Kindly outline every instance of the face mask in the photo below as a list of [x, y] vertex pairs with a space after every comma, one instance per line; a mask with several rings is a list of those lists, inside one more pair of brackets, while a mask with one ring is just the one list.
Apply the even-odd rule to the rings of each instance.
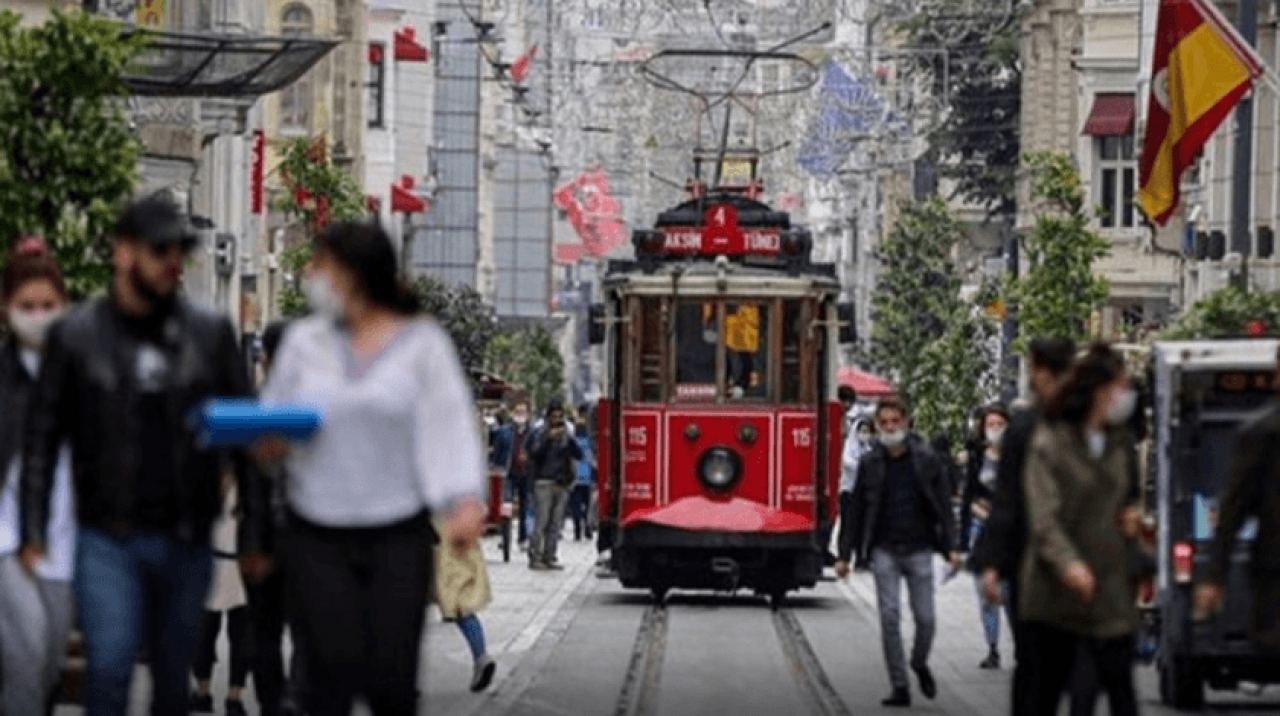
[[870, 443], [872, 441], [872, 437], [871, 433], [867, 432], [860, 432], [857, 434], [857, 438], [861, 444], [865, 445]]
[[890, 433], [881, 432], [879, 436], [879, 440], [886, 448], [893, 449], [900, 447], [904, 444], [908, 433], [904, 430], [896, 432]]
[[42, 349], [49, 329], [62, 315], [61, 311], [46, 311], [42, 310], [28, 311], [12, 309], [8, 312], [9, 324], [18, 340], [23, 346]]
[[1002, 427], [998, 428], [988, 429], [986, 435], [988, 445], [995, 446], [1000, 444], [1006, 429]]
[[1138, 396], [1134, 389], [1124, 389], [1124, 390], [1113, 393], [1106, 415], [1107, 422], [1112, 425], [1121, 425], [1128, 421], [1136, 409]]
[[329, 280], [321, 274], [313, 274], [303, 279], [302, 288], [309, 306], [316, 314], [333, 319], [341, 319], [345, 312], [344, 302], [342, 298], [333, 287]]

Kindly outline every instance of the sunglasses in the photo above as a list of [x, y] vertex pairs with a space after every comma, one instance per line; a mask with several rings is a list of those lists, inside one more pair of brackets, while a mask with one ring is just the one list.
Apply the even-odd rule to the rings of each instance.
[[170, 242], [162, 244], [147, 244], [146, 249], [149, 254], [156, 258], [177, 257], [184, 257], [190, 254], [194, 248], [194, 244], [186, 242]]

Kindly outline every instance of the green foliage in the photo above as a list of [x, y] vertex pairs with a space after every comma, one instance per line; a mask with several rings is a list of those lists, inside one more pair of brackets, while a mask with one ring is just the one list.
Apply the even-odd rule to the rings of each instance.
[[1248, 324], [1257, 321], [1262, 323], [1268, 336], [1280, 336], [1280, 291], [1268, 291], [1247, 290], [1237, 285], [1232, 284], [1201, 299], [1186, 310], [1178, 320], [1161, 334], [1161, 340], [1184, 340], [1238, 337], [1247, 335]]
[[889, 375], [912, 408], [918, 431], [928, 435], [945, 431], [954, 438], [961, 436], [968, 411], [983, 402], [990, 393], [993, 358], [990, 347], [995, 328], [974, 303], [960, 299], [961, 280], [956, 276], [951, 258], [954, 247], [964, 239], [964, 227], [938, 199], [904, 205], [890, 235], [881, 244], [877, 252], [883, 268], [872, 301], [873, 323], [869, 357], [872, 367]]
[[56, 252], [72, 293], [79, 298], [105, 287], [111, 271], [94, 246], [109, 232], [121, 203], [134, 192], [141, 146], [126, 117], [121, 99], [130, 93], [122, 76], [129, 63], [145, 45], [141, 37], [123, 38], [116, 24], [88, 13], [63, 13], [55, 10], [50, 21], [39, 27], [21, 28], [19, 15], [9, 11], [0, 12], [0, 251], [21, 234], [44, 235]]
[[1018, 308], [1019, 337], [1014, 349], [1024, 353], [1030, 338], [1040, 336], [1060, 336], [1083, 342], [1087, 337], [1089, 321], [1094, 310], [1108, 299], [1109, 289], [1106, 279], [1094, 274], [1093, 263], [1109, 254], [1110, 242], [1088, 228], [1089, 218], [1079, 176], [1068, 155], [1042, 152], [1028, 155], [1027, 162], [1033, 177], [1033, 197], [1046, 202], [1046, 210], [1041, 212], [1031, 233], [1023, 239], [1023, 270], [1021, 276], [1007, 285], [1008, 299]]
[[898, 26], [910, 47], [939, 51], [920, 55], [916, 67], [933, 79], [932, 94], [947, 101], [948, 115], [930, 136], [930, 154], [938, 166], [939, 175], [956, 181], [956, 195], [987, 210], [990, 215], [1010, 214], [1014, 211], [1016, 180], [1020, 151], [1019, 132], [1022, 68], [1019, 51], [1020, 12], [974, 14], [975, 5], [970, 0], [947, 0], [941, 8], [934, 6]]
[[347, 169], [333, 163], [328, 153], [325, 137], [321, 135], [314, 138], [298, 138], [277, 142], [281, 162], [275, 170], [287, 191], [274, 202], [273, 207], [292, 221], [302, 224], [310, 240], [289, 248], [283, 253], [282, 264], [295, 278], [294, 284], [285, 286], [277, 300], [283, 316], [298, 316], [306, 311], [306, 300], [296, 284], [313, 250], [312, 241], [332, 223], [357, 219], [368, 213], [367, 203], [358, 181]]
[[495, 336], [486, 346], [484, 364], [486, 370], [525, 390], [535, 409], [541, 409], [553, 398], [563, 399], [565, 391], [564, 378], [564, 362], [551, 332], [542, 325], [527, 328], [504, 331]]
[[450, 286], [436, 276], [429, 275], [419, 278], [414, 285], [414, 289], [420, 300], [424, 311], [433, 316], [451, 335], [464, 367], [469, 370], [483, 368], [486, 348], [498, 332], [494, 310], [473, 287], [465, 284]]

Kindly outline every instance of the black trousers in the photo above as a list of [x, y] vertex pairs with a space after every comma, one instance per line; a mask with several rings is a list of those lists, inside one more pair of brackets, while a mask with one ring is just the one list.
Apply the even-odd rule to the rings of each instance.
[[1081, 653], [1092, 659], [1099, 686], [1108, 696], [1112, 716], [1137, 716], [1137, 706], [1133, 678], [1133, 635], [1106, 639], [1090, 638], [1040, 622], [1026, 622], [1021, 625], [1020, 648], [1029, 668], [1023, 714], [1056, 714], [1061, 696], [1073, 679]]
[[349, 716], [354, 698], [363, 694], [375, 716], [413, 716], [416, 712], [416, 685], [429, 591], [432, 579], [432, 549], [429, 517], [426, 513], [392, 525], [370, 528], [333, 528], [318, 526], [292, 515], [287, 551], [288, 598], [295, 632], [299, 635], [307, 672], [303, 708], [311, 716]]
[[[226, 620], [230, 650], [230, 687], [241, 687], [245, 685], [252, 661], [253, 641], [252, 624], [248, 606], [241, 606], [228, 611]], [[223, 622], [223, 613], [206, 610], [202, 616], [198, 646], [192, 669], [195, 678], [204, 681], [210, 679], [216, 658], [216, 646]]]
[[296, 631], [292, 630], [293, 652], [287, 679], [284, 665], [283, 648], [284, 629], [288, 622], [286, 604], [286, 574], [283, 564], [278, 566], [260, 583], [246, 585], [254, 632], [254, 649], [253, 680], [262, 716], [278, 716], [286, 695], [296, 702], [301, 701], [302, 685], [306, 681], [303, 654]]

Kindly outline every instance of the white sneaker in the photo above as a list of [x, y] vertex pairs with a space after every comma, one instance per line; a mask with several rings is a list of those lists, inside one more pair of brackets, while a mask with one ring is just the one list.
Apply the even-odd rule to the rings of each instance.
[[489, 655], [485, 654], [476, 660], [473, 670], [473, 676], [470, 688], [471, 692], [480, 692], [487, 688], [491, 682], [496, 671], [496, 663]]

